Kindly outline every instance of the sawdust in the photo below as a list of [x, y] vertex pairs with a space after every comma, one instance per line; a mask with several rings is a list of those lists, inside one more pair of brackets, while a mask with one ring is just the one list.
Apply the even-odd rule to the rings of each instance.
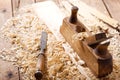
[[[99, 80], [99, 79], [95, 77], [89, 69], [88, 67], [84, 66], [85, 63], [83, 62], [71, 48], [69, 45], [64, 45], [66, 43], [63, 39], [63, 41], [57, 41], [55, 37], [52, 33], [42, 21], [38, 19], [38, 18], [32, 11], [31, 7], [30, 6], [26, 8], [23, 8], [19, 11], [21, 12], [20, 15], [17, 16], [8, 20], [1, 29], [1, 34], [3, 38], [8, 38], [8, 39], [12, 45], [13, 46], [9, 49], [11, 50], [3, 49], [0, 53], [1, 53], [0, 58], [3, 58], [1, 59], [13, 62], [16, 66], [20, 67], [20, 72], [24, 75], [22, 76], [23, 80], [35, 80], [34, 74], [36, 69], [37, 55], [39, 54], [40, 48], [39, 44], [40, 42], [41, 33], [43, 30], [47, 32], [48, 33], [47, 50], [45, 54], [46, 56], [46, 69], [44, 75], [43, 80], [91, 80]], [[108, 35], [114, 35], [112, 34], [116, 33], [112, 39], [110, 39], [110, 43], [109, 50], [113, 57], [113, 72], [109, 75], [101, 79], [110, 80], [118, 80], [120, 77], [120, 42], [120, 38], [119, 34], [115, 31], [111, 29], [110, 28], [109, 33], [112, 33]], [[65, 50], [63, 47], [64, 46], [67, 48]]]
[[45, 54], [46, 56], [46, 71], [45, 69], [43, 80], [55, 80], [57, 79], [62, 80], [66, 79], [67, 80], [71, 79], [74, 80], [85, 79], [85, 76], [79, 73], [76, 66], [71, 60], [68, 54], [66, 54], [63, 47], [62, 46], [63, 41], [57, 41], [53, 34], [51, 32], [43, 22], [38, 19], [39, 18], [32, 13], [31, 14], [30, 8], [27, 12], [27, 9], [23, 8], [24, 9], [23, 12], [25, 14], [19, 13], [21, 14], [17, 16], [8, 20], [1, 29], [1, 33], [0, 33], [2, 36], [0, 37], [6, 38], [9, 40], [12, 45], [12, 46], [9, 50], [5, 49], [4, 48], [1, 52], [0, 58], [1, 58], [4, 60], [10, 61], [20, 68], [20, 72], [23, 74], [22, 79], [25, 80], [35, 80], [34, 74], [36, 69], [37, 55], [39, 54], [40, 50], [40, 41], [41, 33], [42, 31], [46, 31], [48, 33], [47, 50]]

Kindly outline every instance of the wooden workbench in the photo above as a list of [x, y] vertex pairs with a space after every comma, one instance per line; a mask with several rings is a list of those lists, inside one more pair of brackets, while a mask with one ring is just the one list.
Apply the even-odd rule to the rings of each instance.
[[[18, 9], [29, 4], [35, 3], [41, 1], [45, 1], [43, 0], [4, 0], [4, 3], [3, 0], [0, 0], [0, 19], [1, 17], [0, 22], [0, 26], [2, 26], [6, 21], [8, 19], [12, 17], [17, 15], [17, 13], [16, 13]], [[120, 23], [120, 0], [80, 0], [86, 3], [88, 5], [95, 8], [106, 15], [111, 17], [119, 21]], [[19, 69], [14, 67], [15, 66], [11, 65], [11, 63], [10, 62], [2, 61], [0, 58], [0, 80], [18, 80], [16, 79], [20, 80]], [[54, 0], [59, 3], [60, 3], [60, 0]], [[6, 71], [2, 71], [3, 68]], [[10, 66], [14, 66], [12, 67]]]
[[[2, 26], [8, 18], [9, 18], [16, 15], [17, 10], [20, 8], [29, 4], [32, 4], [38, 2], [43, 1], [45, 0], [4, 0], [4, 3], [3, 0], [0, 0], [0, 19], [1, 17], [0, 22], [0, 26]], [[86, 3], [88, 5], [95, 8], [106, 15], [107, 15], [119, 21], [120, 23], [120, 17], [119, 19], [120, 15], [120, 0], [80, 0]], [[60, 0], [53, 0], [55, 1], [60, 3]]]

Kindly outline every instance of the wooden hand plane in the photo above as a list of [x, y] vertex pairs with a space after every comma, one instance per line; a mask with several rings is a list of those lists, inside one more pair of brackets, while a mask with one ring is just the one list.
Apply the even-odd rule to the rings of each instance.
[[[106, 37], [106, 33], [105, 32], [101, 32], [93, 35], [91, 34], [90, 33], [87, 29], [85, 25], [84, 25], [79, 21], [78, 21], [77, 17], [78, 7], [74, 6], [71, 11], [71, 16], [69, 17], [64, 18], [63, 21], [62, 26], [60, 28], [60, 32], [63, 36], [65, 39], [70, 45], [82, 60], [84, 60], [87, 65], [94, 74], [98, 77], [102, 77], [107, 75], [111, 73], [113, 69], [113, 66], [112, 57], [107, 48], [108, 48], [108, 46], [110, 42], [107, 40], [111, 37]], [[88, 33], [88, 37], [87, 37], [83, 40], [77, 39], [73, 39], [73, 36], [79, 33], [83, 33], [81, 32], [86, 32]]]

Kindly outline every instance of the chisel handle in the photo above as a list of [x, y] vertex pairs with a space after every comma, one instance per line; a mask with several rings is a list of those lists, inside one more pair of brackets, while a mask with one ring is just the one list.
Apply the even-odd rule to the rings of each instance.
[[36, 71], [35, 76], [36, 80], [41, 80], [43, 76], [43, 73], [45, 65], [45, 55], [42, 53], [40, 53], [38, 57], [38, 61], [36, 67]]

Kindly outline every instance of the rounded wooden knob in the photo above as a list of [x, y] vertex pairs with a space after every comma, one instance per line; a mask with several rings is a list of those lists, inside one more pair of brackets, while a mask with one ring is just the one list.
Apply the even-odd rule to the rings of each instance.
[[70, 23], [76, 23], [77, 21], [77, 16], [78, 8], [79, 7], [73, 6], [71, 10], [71, 14], [70, 19], [69, 18]]
[[41, 71], [37, 71], [35, 74], [35, 76], [36, 80], [41, 80], [43, 76], [42, 72]]
[[103, 42], [98, 45], [95, 50], [98, 55], [106, 55], [108, 52], [107, 48], [109, 47], [107, 46], [111, 43], [108, 41], [104, 42]]

